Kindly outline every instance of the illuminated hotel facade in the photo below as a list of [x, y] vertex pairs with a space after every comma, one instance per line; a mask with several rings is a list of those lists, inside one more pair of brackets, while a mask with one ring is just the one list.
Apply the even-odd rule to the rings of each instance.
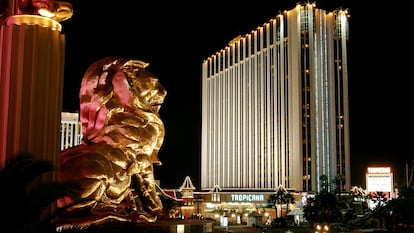
[[230, 42], [228, 46], [211, 56], [202, 63], [202, 124], [201, 169], [201, 190], [211, 190], [218, 186], [223, 190], [252, 190], [271, 191], [281, 186], [299, 191], [320, 191], [319, 176], [326, 175], [330, 182], [338, 175], [344, 176], [345, 181], [341, 186], [343, 190], [350, 190], [350, 157], [349, 134], [347, 64], [348, 18], [347, 11], [338, 9], [331, 12], [317, 8], [310, 4], [299, 4], [295, 7], [283, 13], [244, 36], [239, 36]]
[[79, 113], [69, 112], [62, 112], [61, 115], [60, 139], [60, 149], [61, 151], [77, 145], [81, 144], [82, 136], [82, 130], [81, 123], [79, 120]]

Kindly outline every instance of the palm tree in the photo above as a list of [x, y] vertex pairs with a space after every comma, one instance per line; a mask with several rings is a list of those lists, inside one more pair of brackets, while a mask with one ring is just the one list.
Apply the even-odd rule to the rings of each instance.
[[345, 176], [342, 174], [337, 174], [332, 181], [335, 185], [335, 193], [340, 194], [343, 190], [343, 185], [345, 182]]
[[[286, 220], [288, 211], [289, 211], [289, 204], [293, 204], [294, 202], [294, 198], [292, 194], [288, 193], [288, 191], [281, 185], [280, 185], [274, 194], [271, 194], [268, 199], [268, 203], [274, 207], [276, 212], [276, 219], [278, 219], [278, 222], [287, 222], [285, 221], [280, 221], [282, 220]], [[283, 209], [282, 209], [284, 204], [286, 204], [285, 216], [284, 214], [283, 216]], [[278, 213], [278, 204], [280, 207], [280, 216]]]
[[321, 175], [319, 178], [321, 182], [320, 186], [321, 185], [320, 189], [321, 187], [321, 192], [329, 192], [329, 185], [330, 187], [329, 181], [327, 175]]
[[339, 216], [338, 201], [335, 194], [329, 191], [329, 185], [330, 187], [329, 181], [326, 175], [320, 175], [321, 187], [321, 191], [316, 194], [314, 198], [308, 198], [306, 206], [304, 206], [304, 217], [309, 221], [316, 221], [320, 222], [329, 223], [334, 220], [336, 220]]
[[275, 208], [276, 216], [276, 218], [281, 218], [281, 215], [278, 214], [278, 204], [281, 205], [284, 200], [285, 196], [285, 188], [281, 185], [280, 185], [274, 194], [271, 194], [268, 199], [268, 203]]
[[41, 175], [54, 170], [53, 166], [49, 161], [36, 159], [29, 153], [19, 153], [11, 159], [7, 160], [5, 166], [0, 172], [0, 184], [4, 187], [0, 193], [0, 199], [3, 202], [1, 206], [2, 214], [1, 223], [0, 227], [2, 232], [9, 233], [14, 232], [18, 233], [33, 232], [55, 232], [55, 228], [51, 222], [54, 213], [53, 208], [58, 198], [67, 195], [71, 195], [71, 190], [77, 187], [73, 184], [56, 182], [40, 183]]
[[286, 205], [287, 203], [286, 211], [286, 215], [287, 215], [290, 209], [290, 204], [295, 204], [295, 199], [293, 195], [293, 194], [288, 192], [287, 194], [286, 192]]

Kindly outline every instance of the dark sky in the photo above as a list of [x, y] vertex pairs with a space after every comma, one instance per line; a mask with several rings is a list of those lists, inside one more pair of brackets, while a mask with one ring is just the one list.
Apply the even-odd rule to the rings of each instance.
[[[156, 179], [160, 179], [162, 188], [178, 188], [184, 180], [185, 176], [190, 176], [196, 188], [200, 187], [201, 85], [201, 65], [203, 60], [226, 46], [228, 42], [239, 34], [244, 35], [277, 15], [280, 11], [293, 9], [298, 1], [283, 0], [229, 1], [141, 1], [121, 0], [115, 1], [71, 0], [75, 12], [72, 18], [62, 23], [66, 41], [64, 94], [63, 111], [79, 111], [79, 101], [78, 94], [83, 74], [91, 63], [106, 56], [121, 56], [150, 63], [148, 70], [157, 76], [168, 92], [160, 113], [166, 128], [165, 140], [159, 156], [164, 165], [154, 167]], [[367, 165], [390, 165], [394, 168], [397, 184], [403, 184], [405, 176], [405, 161], [414, 153], [413, 81], [412, 46], [408, 8], [394, 0], [391, 5], [384, 6], [377, 1], [372, 1], [373, 5], [368, 5], [370, 1], [346, 1], [326, 0], [316, 2], [316, 6], [321, 9], [348, 8], [350, 12], [350, 33], [348, 57], [349, 81], [352, 184], [365, 187], [364, 171]]]

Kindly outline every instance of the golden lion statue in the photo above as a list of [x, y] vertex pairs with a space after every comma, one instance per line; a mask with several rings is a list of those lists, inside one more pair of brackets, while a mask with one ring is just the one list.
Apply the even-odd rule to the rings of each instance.
[[81, 144], [61, 152], [59, 171], [59, 180], [63, 182], [74, 182], [80, 186], [73, 197], [65, 197], [58, 200], [58, 207], [64, 209], [58, 220], [62, 225], [77, 225], [86, 226], [111, 221], [144, 222], [154, 222], [164, 209], [157, 193], [153, 173], [153, 163], [160, 163], [157, 155], [164, 139], [164, 126], [158, 112], [163, 102], [167, 92], [155, 76], [145, 70], [147, 64], [138, 60], [132, 60], [116, 57], [107, 57], [99, 60], [89, 66], [83, 77], [80, 92], [80, 114], [83, 136]]

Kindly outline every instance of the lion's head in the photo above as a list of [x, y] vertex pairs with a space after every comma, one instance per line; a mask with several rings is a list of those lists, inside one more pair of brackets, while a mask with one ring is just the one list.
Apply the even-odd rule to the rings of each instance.
[[163, 141], [164, 133], [164, 127], [158, 113], [161, 106], [167, 93], [156, 77], [145, 69], [147, 64], [138, 60], [132, 60], [116, 57], [107, 57], [99, 60], [89, 66], [84, 75], [80, 91], [80, 111], [84, 143], [104, 141], [117, 147], [133, 147], [136, 154], [146, 154], [153, 150], [158, 151]]

